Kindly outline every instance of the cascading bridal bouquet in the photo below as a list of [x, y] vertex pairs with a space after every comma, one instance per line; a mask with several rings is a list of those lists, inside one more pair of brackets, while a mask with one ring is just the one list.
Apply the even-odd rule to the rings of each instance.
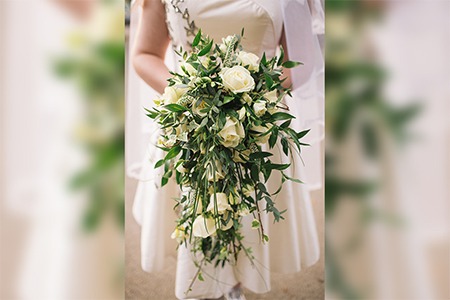
[[[297, 132], [290, 128], [291, 119], [296, 118], [287, 112], [288, 108], [281, 101], [286, 94], [290, 96], [290, 89], [282, 87], [282, 67], [289, 68], [297, 66], [299, 62], [285, 61], [282, 48], [279, 57], [267, 59], [264, 53], [262, 58], [242, 50], [239, 35], [229, 36], [219, 45], [199, 31], [192, 42], [192, 51], [186, 52], [181, 49], [176, 53], [183, 58], [180, 73], [173, 73], [162, 97], [154, 101], [156, 105], [147, 115], [158, 122], [162, 129], [157, 146], [168, 153], [156, 163], [155, 168], [164, 167], [164, 174], [161, 181], [163, 187], [175, 173], [176, 182], [181, 186], [182, 195], [176, 204], [181, 213], [172, 236], [181, 244], [190, 244], [196, 257], [202, 257], [196, 264], [198, 272], [194, 279], [203, 280], [201, 269], [206, 262], [223, 266], [227, 262], [236, 262], [239, 252], [243, 251], [252, 260], [251, 249], [243, 246], [243, 236], [240, 232], [242, 217], [252, 213], [254, 217], [252, 227], [259, 230], [262, 242], [268, 242], [269, 238], [265, 233], [261, 220], [261, 212], [272, 213], [276, 222], [283, 218], [283, 212], [277, 209], [272, 197], [280, 192], [285, 180], [300, 181], [289, 177], [283, 172], [291, 164], [278, 164], [271, 161], [272, 153], [261, 150], [266, 143], [272, 149], [279, 140], [286, 156], [293, 154], [293, 150], [299, 153], [305, 144], [299, 141], [308, 131]], [[270, 193], [265, 184], [273, 171], [280, 171], [282, 180], [277, 191]]]

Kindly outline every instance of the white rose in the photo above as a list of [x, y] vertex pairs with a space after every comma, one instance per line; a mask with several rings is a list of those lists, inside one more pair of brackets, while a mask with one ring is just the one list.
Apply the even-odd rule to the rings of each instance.
[[176, 91], [174, 87], [171, 87], [167, 86], [164, 90], [164, 92], [162, 96], [164, 100], [164, 104], [169, 104], [176, 103], [178, 100], [178, 96]]
[[223, 68], [219, 74], [226, 89], [227, 89], [234, 93], [239, 93], [248, 92], [254, 89], [255, 83], [253, 78], [248, 70], [241, 66], [235, 66], [231, 68]]
[[216, 193], [214, 197], [214, 193], [210, 196], [210, 200], [209, 204], [207, 208], [207, 211], [215, 212], [217, 208], [218, 215], [219, 214], [224, 214], [226, 210], [231, 210], [231, 207], [228, 202], [228, 199], [225, 193]]
[[162, 97], [164, 99], [164, 103], [165, 105], [170, 104], [177, 103], [180, 98], [186, 93], [187, 89], [188, 88], [179, 88], [172, 86], [167, 86], [165, 89], [163, 94]]
[[268, 134], [261, 136], [263, 134], [267, 132], [273, 126], [270, 124], [266, 124], [266, 126], [252, 126], [250, 130], [258, 132], [256, 140], [256, 143], [259, 145], [266, 144], [270, 136], [270, 134]]
[[277, 90], [273, 90], [273, 91], [268, 92], [264, 94], [264, 98], [268, 100], [270, 103], [274, 103], [278, 101]]
[[258, 64], [259, 57], [256, 55], [255, 54], [243, 51], [240, 51], [237, 55], [237, 60], [244, 66], [248, 66], [248, 69], [251, 71], [258, 71], [259, 69], [259, 62]]
[[224, 126], [218, 134], [223, 140], [221, 142], [225, 147], [229, 148], [233, 148], [237, 146], [245, 136], [245, 132], [241, 122], [232, 117], [226, 117], [226, 122]]
[[261, 116], [264, 115], [267, 110], [266, 106], [266, 102], [264, 101], [259, 100], [254, 103], [253, 108], [257, 116]]
[[222, 164], [219, 162], [221, 161], [216, 161], [215, 164], [215, 177], [213, 172], [214, 168], [213, 164], [211, 163], [208, 164], [207, 169], [208, 177], [208, 181], [217, 181], [223, 179], [225, 176], [224, 171], [223, 173]]
[[199, 215], [194, 221], [192, 230], [192, 234], [196, 237], [200, 237], [205, 238], [212, 235], [216, 232], [216, 228], [214, 219], [210, 218], [211, 217], [206, 218], [202, 215]]
[[249, 185], [247, 185], [242, 188], [242, 192], [245, 196], [250, 197], [254, 192], [255, 191], [253, 186]]
[[183, 70], [184, 67], [185, 72], [188, 75], [192, 76], [196, 76], [197, 74], [197, 70], [189, 63], [183, 63], [181, 66]]
[[251, 104], [253, 100], [252, 99], [247, 93], [245, 93], [242, 95], [242, 99], [241, 97], [242, 101], [240, 102], [244, 103], [247, 103], [249, 105]]

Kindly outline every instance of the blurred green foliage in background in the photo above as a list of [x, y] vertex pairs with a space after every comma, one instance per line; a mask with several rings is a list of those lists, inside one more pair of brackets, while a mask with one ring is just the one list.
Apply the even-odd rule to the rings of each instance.
[[[361, 161], [364, 164], [379, 164], [382, 158], [383, 148], [388, 140], [393, 140], [395, 145], [403, 145], [409, 138], [408, 125], [421, 109], [417, 104], [404, 107], [394, 107], [382, 92], [389, 70], [385, 70], [377, 61], [377, 54], [367, 33], [369, 26], [382, 19], [386, 1], [337, 1], [331, 0], [325, 2], [326, 12], [326, 79], [326, 160], [325, 193], [326, 221], [330, 221], [335, 216], [337, 209], [343, 200], [350, 198], [357, 202], [360, 207], [360, 225], [362, 229], [374, 220], [386, 222], [396, 225], [401, 224], [401, 216], [392, 216], [385, 212], [378, 211], [370, 205], [369, 198], [377, 192], [383, 184], [382, 178], [364, 176], [367, 174], [349, 174], [342, 171], [342, 167], [338, 167], [347, 154], [346, 143], [357, 143], [363, 157]], [[348, 253], [357, 248], [362, 237], [357, 235], [345, 243], [345, 249], [338, 249], [330, 240], [330, 236], [326, 236], [326, 258], [327, 290], [343, 299], [360, 299], [367, 298], [366, 292], [354, 286], [346, 276], [345, 271], [338, 262], [340, 253]], [[364, 230], [356, 230], [361, 236]]]
[[73, 190], [87, 193], [89, 200], [82, 219], [82, 227], [88, 231], [92, 231], [98, 227], [102, 218], [108, 215], [112, 215], [122, 230], [124, 222], [124, 87], [125, 65], [124, 26], [123, 6], [120, 1], [102, 1], [94, 8], [85, 27], [78, 31], [71, 33], [68, 37], [68, 52], [60, 55], [55, 61], [54, 67], [56, 74], [74, 84], [83, 101], [82, 108], [82, 115], [74, 131], [75, 139], [85, 151], [87, 157], [86, 162], [72, 178], [70, 184]]

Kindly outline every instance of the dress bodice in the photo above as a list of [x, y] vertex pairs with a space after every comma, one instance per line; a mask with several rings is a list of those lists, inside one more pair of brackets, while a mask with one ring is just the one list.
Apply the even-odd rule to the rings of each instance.
[[245, 30], [242, 44], [245, 51], [251, 52], [261, 56], [264, 51], [268, 57], [274, 56], [281, 37], [282, 29], [282, 19], [279, 1], [274, 0], [168, 0], [163, 0], [166, 8], [166, 19], [173, 46], [177, 47], [181, 46], [187, 50], [199, 28], [216, 42], [220, 43], [222, 38], [234, 34], [240, 34], [243, 28]]

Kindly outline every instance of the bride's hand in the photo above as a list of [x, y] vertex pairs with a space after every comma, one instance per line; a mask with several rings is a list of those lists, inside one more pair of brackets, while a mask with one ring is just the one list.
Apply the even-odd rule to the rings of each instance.
[[156, 91], [162, 94], [167, 84], [167, 80], [170, 76], [168, 69], [164, 63], [165, 54], [170, 40], [165, 18], [165, 10], [164, 5], [161, 1], [147, 0], [142, 0], [142, 13], [136, 35], [135, 42], [132, 53], [133, 66], [140, 77]]

